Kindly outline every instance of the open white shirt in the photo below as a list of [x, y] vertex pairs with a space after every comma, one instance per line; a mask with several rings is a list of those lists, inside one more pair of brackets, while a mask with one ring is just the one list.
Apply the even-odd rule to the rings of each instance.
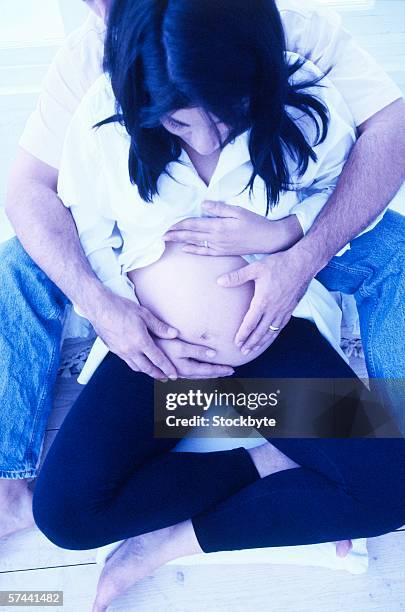
[[[137, 187], [131, 183], [128, 172], [128, 159], [130, 140], [124, 127], [117, 123], [111, 123], [95, 129], [94, 124], [115, 114], [115, 101], [108, 77], [102, 75], [83, 99], [68, 129], [59, 174], [58, 192], [65, 206], [69, 207], [73, 215], [84, 251], [100, 280], [116, 293], [135, 301], [134, 287], [126, 275], [128, 271], [149, 265], [160, 258], [165, 248], [163, 234], [176, 223], [186, 218], [202, 216], [201, 205], [204, 200], [219, 200], [248, 209], [260, 215], [265, 216], [267, 207], [265, 184], [261, 177], [256, 177], [251, 195], [245, 190], [253, 171], [249, 153], [249, 130], [239, 136], [222, 150], [217, 166], [208, 186], [201, 180], [184, 149], [178, 160], [169, 163], [158, 182], [158, 193], [151, 203], [144, 202], [140, 196]], [[349, 110], [341, 95], [329, 80], [324, 79], [321, 87], [315, 87], [312, 92], [324, 101], [329, 110], [330, 120], [328, 134], [324, 141], [315, 147], [317, 162], [310, 161], [305, 174], [299, 177], [296, 171], [296, 163], [287, 156], [296, 190], [281, 193], [279, 204], [270, 210], [267, 217], [273, 221], [295, 213], [307, 230], [333, 191], [355, 139], [355, 127]], [[322, 333], [339, 352], [340, 326], [340, 310], [326, 289], [315, 279], [293, 314], [313, 321]], [[310, 142], [315, 143], [315, 126], [303, 113], [288, 106], [288, 111]], [[297, 81], [320, 76], [320, 71], [309, 61], [292, 77]], [[244, 256], [250, 262], [264, 255]], [[288, 54], [290, 63], [298, 59], [297, 54]], [[94, 351], [89, 359], [93, 361]]]

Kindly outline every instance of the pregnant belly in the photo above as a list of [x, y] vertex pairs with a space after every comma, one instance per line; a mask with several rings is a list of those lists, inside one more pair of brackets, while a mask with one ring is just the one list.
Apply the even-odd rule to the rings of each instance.
[[179, 337], [188, 342], [207, 346], [216, 350], [217, 354], [212, 362], [236, 366], [250, 361], [268, 347], [263, 345], [263, 349], [244, 356], [234, 342], [235, 335], [249, 307], [254, 291], [254, 282], [249, 282], [238, 288], [224, 288], [217, 284], [216, 280], [220, 275], [243, 267], [247, 262], [240, 256], [213, 257], [196, 255], [183, 252], [181, 244], [168, 242], [161, 258], [149, 266], [131, 271], [127, 274], [134, 284], [139, 302], [160, 319], [180, 330]]

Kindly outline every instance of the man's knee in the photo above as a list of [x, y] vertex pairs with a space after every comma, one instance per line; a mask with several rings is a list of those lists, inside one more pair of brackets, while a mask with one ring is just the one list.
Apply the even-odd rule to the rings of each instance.
[[3, 295], [13, 296], [17, 293], [25, 293], [33, 290], [36, 285], [43, 284], [47, 280], [46, 276], [28, 254], [16, 236], [7, 241], [0, 244], [0, 282], [4, 290]]
[[2, 287], [2, 298], [0, 303], [6, 311], [10, 308], [9, 303], [19, 304], [21, 309], [26, 313], [27, 309], [40, 312], [45, 318], [52, 319], [60, 316], [69, 300], [63, 293], [39, 267], [32, 259], [25, 250], [16, 236], [0, 245], [0, 283]]
[[29, 268], [37, 266], [23, 247], [19, 240], [16, 236], [0, 244], [0, 268], [2, 272], [7, 271], [14, 271], [28, 266]]

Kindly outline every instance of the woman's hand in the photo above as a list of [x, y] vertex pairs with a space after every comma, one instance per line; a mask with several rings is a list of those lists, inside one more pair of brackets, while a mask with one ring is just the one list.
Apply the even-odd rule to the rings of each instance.
[[157, 318], [146, 308], [128, 299], [108, 291], [99, 299], [94, 316], [88, 317], [99, 337], [103, 340], [110, 350], [126, 362], [131, 369], [142, 372], [156, 379], [174, 379], [178, 376], [175, 366], [152, 338], [150, 332], [160, 338], [172, 339], [178, 335], [178, 331]]
[[[244, 255], [260, 253], [272, 253], [287, 249], [298, 241], [303, 235], [302, 229], [295, 214], [277, 221], [271, 221], [264, 217], [241, 207], [218, 202], [207, 201], [202, 204], [202, 209], [213, 216], [186, 219], [174, 225], [164, 236], [164, 240], [185, 243], [184, 251], [200, 255], [222, 256], [237, 255]], [[204, 246], [205, 240], [208, 247]]]
[[232, 375], [235, 372], [231, 366], [212, 363], [216, 353], [213, 349], [200, 345], [192, 344], [177, 338], [171, 339], [164, 339], [158, 338], [156, 343], [174, 364], [180, 378], [195, 379], [218, 378]]
[[[221, 276], [217, 280], [219, 285], [230, 288], [240, 286], [252, 280], [255, 284], [254, 295], [249, 308], [235, 337], [235, 342], [244, 354], [248, 354], [251, 350], [259, 348], [266, 343], [270, 345], [289, 321], [294, 310], [305, 293], [313, 277], [305, 273], [305, 262], [296, 257], [293, 250], [273, 254], [265, 257], [258, 261]], [[270, 329], [271, 325], [274, 329]]]

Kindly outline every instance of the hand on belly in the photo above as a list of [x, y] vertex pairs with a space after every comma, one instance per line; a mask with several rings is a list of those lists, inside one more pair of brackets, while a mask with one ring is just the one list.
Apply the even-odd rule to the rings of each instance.
[[213, 257], [209, 256], [201, 256], [183, 252], [181, 244], [168, 242], [164, 253], [160, 259], [149, 266], [131, 271], [127, 274], [134, 284], [139, 302], [159, 318], [178, 329], [180, 333], [180, 338], [188, 342], [208, 346], [216, 350], [218, 355], [211, 362], [236, 366], [250, 361], [267, 348], [265, 345], [262, 349], [244, 356], [234, 342], [235, 335], [250, 305], [254, 291], [254, 283], [250, 282], [236, 288], [224, 288], [217, 284], [216, 280], [220, 275], [240, 268], [248, 263], [240, 256]]

